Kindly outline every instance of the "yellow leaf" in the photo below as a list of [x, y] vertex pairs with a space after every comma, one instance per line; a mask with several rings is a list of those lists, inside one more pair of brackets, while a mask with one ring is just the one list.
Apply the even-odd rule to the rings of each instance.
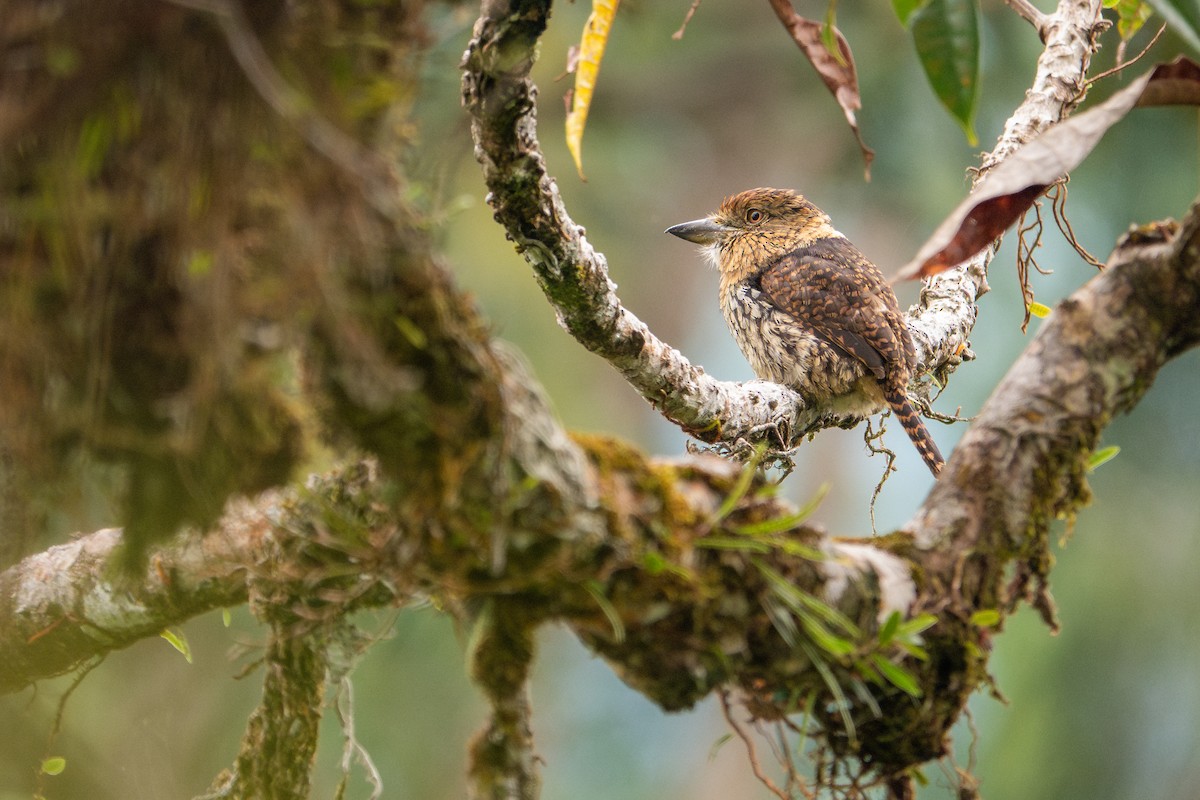
[[603, 56], [612, 23], [620, 0], [593, 0], [592, 11], [585, 25], [579, 49], [578, 61], [575, 73], [575, 85], [572, 97], [572, 106], [565, 123], [567, 144], [581, 179], [586, 180], [582, 169], [581, 154], [581, 142], [600, 64]]

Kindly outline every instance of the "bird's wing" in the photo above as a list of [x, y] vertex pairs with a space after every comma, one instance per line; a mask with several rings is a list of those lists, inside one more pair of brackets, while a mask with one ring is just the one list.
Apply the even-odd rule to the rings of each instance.
[[760, 277], [762, 292], [773, 304], [796, 319], [821, 339], [859, 361], [879, 380], [883, 380], [893, 362], [904, 357], [907, 343], [898, 340], [899, 311], [894, 298], [876, 267], [843, 237], [829, 237], [793, 251], [774, 263]]

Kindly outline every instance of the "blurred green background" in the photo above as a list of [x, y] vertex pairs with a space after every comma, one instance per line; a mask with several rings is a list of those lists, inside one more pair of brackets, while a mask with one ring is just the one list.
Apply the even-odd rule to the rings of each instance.
[[[585, 184], [577, 178], [563, 144], [565, 80], [555, 82], [590, 10], [586, 3], [560, 4], [540, 50], [541, 137], [568, 207], [608, 262], [624, 303], [661, 336], [720, 379], [751, 378], [716, 309], [716, 277], [689, 246], [661, 232], [669, 225], [704, 215], [727, 194], [759, 185], [793, 187], [811, 197], [886, 274], [901, 266], [962, 195], [977, 154], [928, 90], [907, 35], [884, 4], [842, 6], [839, 23], [855, 51], [863, 97], [862, 130], [877, 155], [870, 184], [840, 111], [764, 3], [704, 2], [680, 42], [671, 39], [689, 4], [626, 0], [616, 20], [584, 139]], [[1117, 420], [1103, 436], [1122, 453], [1091, 476], [1096, 501], [1082, 512], [1052, 576], [1064, 629], [1056, 638], [1026, 610], [996, 640], [991, 669], [1009, 704], [980, 695], [971, 704], [979, 734], [973, 767], [988, 800], [1110, 800], [1200, 797], [1200, 426], [1200, 356], [1193, 352], [1169, 365], [1133, 415]], [[67, 757], [67, 770], [42, 782], [47, 798], [189, 798], [232, 761], [262, 678], [232, 679], [260, 651], [265, 632], [242, 609], [228, 629], [216, 613], [183, 626], [196, 659], [191, 666], [163, 640], [148, 640], [106, 659], [74, 693], [50, 753]], [[443, 245], [463, 286], [475, 294], [501, 336], [522, 348], [569, 427], [625, 436], [656, 454], [679, 454], [686, 442], [604, 364], [562, 333], [526, 267], [491, 220], [458, 98], [458, 60], [468, 39], [473, 12], [433, 8], [434, 40], [420, 109], [421, 141], [412, 166], [428, 183]], [[543, 631], [534, 687], [535, 728], [548, 800], [715, 800], [770, 797], [754, 780], [738, 742], [710, 751], [727, 729], [712, 701], [687, 714], [665, 715], [621, 683], [562, 630]], [[386, 798], [433, 800], [463, 797], [466, 741], [484, 718], [481, 701], [464, 676], [462, 637], [433, 609], [408, 609], [361, 620], [384, 637], [355, 674], [356, 732], [383, 775]], [[1103, 260], [1128, 224], [1181, 215], [1197, 193], [1197, 122], [1194, 110], [1141, 110], [1119, 125], [1072, 178], [1068, 211], [1081, 242]], [[799, 502], [831, 483], [817, 519], [836, 534], [869, 533], [868, 499], [884, 464], [866, 455], [860, 431], [827, 431], [803, 448], [785, 491]], [[979, 359], [961, 368], [936, 407], [973, 415], [1029, 339], [1019, 329], [1022, 315], [1011, 236], [995, 262], [971, 344]], [[1040, 44], [1032, 28], [995, 2], [983, 16], [982, 98], [976, 128], [986, 148], [1029, 86]], [[31, 797], [65, 677], [0, 701], [0, 800]], [[905, 523], [930, 486], [930, 477], [896, 425], [886, 440], [900, 459], [875, 512], [881, 532]], [[1093, 274], [1052, 229], [1047, 207], [1047, 233], [1037, 261], [1054, 274], [1033, 277], [1037, 301], [1052, 306]], [[315, 796], [331, 797], [342, 746], [330, 712]], [[953, 797], [952, 768], [930, 765], [924, 798]], [[965, 427], [934, 425], [934, 435], [947, 453]], [[967, 767], [971, 740], [961, 724], [954, 755]], [[1153, 54], [1164, 61], [1181, 47], [1168, 35]], [[1093, 100], [1125, 84], [1117, 77], [1094, 89]], [[369, 789], [356, 777], [348, 797], [368, 797]], [[1097, 70], [1112, 63], [1114, 38], [1097, 61]], [[915, 286], [900, 289], [903, 305], [915, 300]], [[822, 4], [800, 9], [819, 18]]]

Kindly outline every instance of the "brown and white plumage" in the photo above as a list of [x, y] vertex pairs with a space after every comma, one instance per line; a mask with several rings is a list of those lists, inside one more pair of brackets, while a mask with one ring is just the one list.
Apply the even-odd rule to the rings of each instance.
[[933, 474], [939, 474], [944, 459], [906, 395], [916, 354], [894, 294], [877, 267], [832, 226], [829, 217], [802, 196], [788, 190], [754, 189], [728, 198], [713, 216], [669, 228], [667, 232], [703, 245], [720, 272], [720, 305], [732, 333], [758, 377], [791, 386], [811, 403], [842, 414], [871, 414], [885, 404], [889, 405]]

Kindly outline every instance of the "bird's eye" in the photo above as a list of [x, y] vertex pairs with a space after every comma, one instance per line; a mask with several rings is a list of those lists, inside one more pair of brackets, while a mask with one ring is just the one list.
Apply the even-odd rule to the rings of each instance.
[[755, 224], [763, 221], [766, 216], [765, 212], [757, 208], [751, 208], [746, 212], [745, 217], [747, 222]]

